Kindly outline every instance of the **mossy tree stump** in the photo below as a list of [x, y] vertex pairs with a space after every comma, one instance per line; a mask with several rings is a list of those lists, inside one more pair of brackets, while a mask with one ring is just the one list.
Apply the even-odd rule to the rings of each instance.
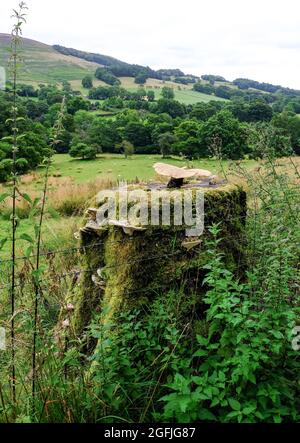
[[205, 273], [203, 267], [207, 262], [207, 250], [206, 241], [209, 237], [208, 227], [215, 223], [219, 224], [221, 241], [219, 246], [229, 269], [242, 273], [244, 266], [243, 250], [244, 246], [244, 233], [246, 214], [246, 194], [244, 190], [234, 185], [225, 185], [204, 190], [205, 211], [204, 226], [204, 233], [194, 244], [192, 248], [187, 248], [185, 244], [187, 240], [184, 226], [147, 226], [145, 231], [135, 232], [129, 237], [120, 226], [108, 226], [94, 230], [83, 230], [81, 239], [84, 253], [85, 270], [80, 289], [75, 301], [75, 316], [76, 330], [79, 335], [88, 326], [95, 311], [100, 311], [103, 303], [108, 306], [112, 314], [127, 307], [138, 306], [144, 303], [149, 303], [154, 297], [161, 296], [169, 290], [184, 286], [187, 296], [192, 293], [201, 296], [202, 283]]

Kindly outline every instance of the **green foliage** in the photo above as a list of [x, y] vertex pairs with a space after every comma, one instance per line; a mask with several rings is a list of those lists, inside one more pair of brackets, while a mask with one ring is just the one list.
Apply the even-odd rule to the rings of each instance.
[[120, 84], [120, 82], [117, 77], [116, 77], [112, 74], [105, 68], [98, 68], [95, 73], [95, 77], [99, 80], [101, 80], [109, 85], [114, 86], [116, 86]]
[[214, 151], [214, 140], [218, 140], [220, 151], [222, 158], [238, 159], [243, 157], [247, 152], [247, 134], [245, 129], [233, 115], [228, 110], [222, 110], [210, 118], [203, 125], [200, 132], [199, 137], [200, 138], [199, 143], [203, 151], [204, 155], [208, 155], [210, 150], [212, 155], [217, 155]]
[[141, 72], [143, 71], [139, 72], [135, 78], [135, 83], [142, 85], [145, 84], [148, 77], [148, 76], [147, 72]]
[[[207, 335], [197, 335], [197, 349], [194, 353], [186, 370], [175, 374], [173, 381], [166, 385], [172, 392], [161, 399], [165, 403], [163, 419], [168, 420], [175, 419], [180, 422], [209, 421], [234, 422], [277, 422], [299, 420], [299, 403], [297, 399], [297, 372], [299, 368], [296, 352], [291, 349], [291, 332], [296, 319], [296, 313], [289, 301], [291, 287], [286, 280], [282, 285], [283, 292], [280, 300], [273, 285], [274, 273], [264, 274], [265, 282], [263, 290], [257, 284], [257, 279], [261, 274], [261, 268], [255, 269], [249, 276], [248, 283], [243, 284], [236, 281], [232, 273], [224, 268], [221, 256], [218, 252], [218, 229], [214, 226], [210, 231], [214, 238], [211, 243], [211, 258], [205, 268], [209, 271], [204, 281], [209, 287], [204, 300], [209, 307], [206, 313], [208, 325]], [[280, 275], [289, 275], [287, 280], [291, 279], [290, 264], [285, 260]], [[255, 299], [252, 298], [253, 286], [255, 286]], [[269, 292], [264, 292], [267, 285]]]
[[123, 140], [122, 145], [122, 147], [124, 151], [125, 158], [131, 157], [134, 153], [134, 145], [128, 141], [127, 140]]
[[174, 99], [175, 97], [174, 90], [171, 88], [166, 86], [164, 87], [163, 87], [161, 91], [161, 95], [163, 99], [168, 99], [166, 100]]
[[88, 160], [96, 158], [97, 153], [97, 149], [95, 147], [89, 146], [84, 143], [78, 143], [78, 144], [71, 146], [71, 148], [69, 152], [69, 155], [74, 158], [88, 159]]
[[11, 176], [13, 168], [13, 161], [10, 159], [5, 159], [0, 162], [0, 182], [4, 182], [8, 180]]
[[168, 132], [164, 132], [158, 136], [158, 144], [163, 158], [171, 153], [173, 144], [176, 140], [176, 138], [172, 133]]
[[[144, 421], [151, 418], [153, 399], [161, 389], [159, 381], [164, 380], [170, 368], [177, 369], [184, 366], [183, 349], [177, 349], [181, 336], [181, 332], [178, 326], [178, 318], [179, 312], [172, 308], [180, 302], [182, 295], [172, 293], [166, 295], [163, 300], [158, 300], [154, 303], [146, 314], [136, 309], [121, 314], [108, 321], [98, 321], [91, 326], [91, 336], [97, 340], [98, 344], [92, 357], [92, 380], [96, 390], [95, 395], [103, 400], [98, 413], [104, 417], [112, 415], [135, 421]], [[109, 317], [109, 312], [104, 307], [103, 319]]]
[[93, 86], [93, 80], [91, 76], [88, 75], [86, 76], [82, 79], [82, 86], [87, 89], [91, 89]]
[[190, 158], [204, 157], [207, 153], [201, 149], [200, 141], [199, 136], [201, 128], [201, 124], [194, 120], [186, 120], [181, 123], [175, 128], [176, 143], [175, 143], [173, 148], [173, 152], [179, 155], [183, 155]]

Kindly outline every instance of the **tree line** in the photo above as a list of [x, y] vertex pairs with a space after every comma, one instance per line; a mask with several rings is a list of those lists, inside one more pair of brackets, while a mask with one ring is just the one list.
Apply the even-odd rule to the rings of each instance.
[[[22, 119], [20, 123], [24, 136], [18, 153], [17, 166], [18, 172], [22, 174], [37, 167], [47, 155], [51, 130], [59, 112], [62, 100], [66, 97], [66, 112], [64, 116], [64, 129], [56, 146], [57, 153], [66, 153], [70, 151], [75, 156], [86, 158], [93, 158], [100, 152], [123, 152], [126, 147], [138, 153], [161, 153], [165, 155], [180, 155], [190, 158], [206, 157], [219, 155], [223, 158], [240, 159], [246, 156], [255, 158], [260, 155], [255, 146], [255, 138], [263, 131], [272, 130], [269, 136], [269, 145], [279, 157], [293, 152], [300, 155], [300, 119], [296, 113], [300, 106], [300, 98], [294, 98], [289, 101], [285, 98], [274, 104], [269, 104], [262, 98], [253, 97], [250, 101], [242, 97], [236, 97], [227, 102], [218, 101], [200, 102], [194, 105], [184, 105], [174, 99], [174, 91], [167, 87], [163, 88], [161, 95], [156, 101], [154, 91], [147, 91], [142, 88], [135, 92], [128, 91], [118, 86], [93, 88], [90, 92], [89, 100], [80, 96], [65, 82], [62, 88], [54, 86], [41, 86], [37, 89], [20, 85], [18, 89], [18, 108]], [[9, 111], [12, 98], [8, 87], [8, 91], [0, 93], [0, 180], [5, 181], [10, 176], [12, 165], [12, 151], [8, 138], [11, 132]], [[98, 114], [103, 109], [112, 113], [111, 117], [104, 117]]]

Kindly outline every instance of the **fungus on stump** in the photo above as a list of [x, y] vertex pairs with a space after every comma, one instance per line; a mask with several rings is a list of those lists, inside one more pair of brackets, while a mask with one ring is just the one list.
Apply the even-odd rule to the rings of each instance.
[[135, 227], [126, 222], [113, 220], [104, 227], [96, 226], [94, 210], [90, 211], [91, 219], [81, 233], [81, 238], [86, 269], [79, 293], [75, 301], [76, 314], [75, 318], [77, 335], [89, 325], [94, 311], [100, 310], [103, 303], [110, 308], [111, 315], [127, 307], [137, 306], [149, 302], [156, 297], [163, 296], [167, 291], [184, 286], [187, 296], [196, 295], [201, 303], [203, 289], [202, 284], [205, 275], [204, 266], [207, 262], [208, 249], [205, 242], [209, 237], [208, 227], [215, 223], [219, 223], [221, 240], [219, 247], [228, 268], [242, 274], [244, 269], [244, 232], [246, 213], [246, 193], [241, 187], [227, 184], [203, 188], [205, 205], [204, 234], [198, 238], [186, 237], [186, 226], [151, 226]]
[[154, 165], [154, 169], [157, 174], [164, 177], [168, 177], [169, 181], [167, 187], [170, 188], [182, 188], [185, 179], [192, 178], [194, 177], [200, 179], [210, 178], [213, 174], [209, 171], [200, 169], [191, 169], [181, 168], [171, 165], [163, 163], [157, 163]]

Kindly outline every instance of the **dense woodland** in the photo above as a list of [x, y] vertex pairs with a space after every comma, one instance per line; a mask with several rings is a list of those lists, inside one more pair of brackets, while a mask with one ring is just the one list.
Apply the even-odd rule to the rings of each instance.
[[[154, 91], [141, 87], [136, 91], [129, 91], [117, 85], [92, 88], [92, 78], [83, 78], [83, 84], [90, 87], [88, 94], [89, 99], [84, 98], [66, 82], [61, 87], [42, 85], [37, 89], [29, 85], [17, 85], [19, 115], [24, 119], [21, 125], [24, 135], [22, 147], [18, 153], [17, 166], [19, 173], [24, 173], [37, 167], [47, 155], [47, 147], [51, 133], [51, 128], [57, 117], [64, 95], [66, 99], [66, 112], [64, 118], [64, 133], [56, 147], [58, 153], [76, 152], [80, 153], [80, 149], [73, 149], [79, 144], [85, 153], [84, 158], [93, 158], [100, 152], [120, 153], [125, 140], [134, 146], [135, 153], [152, 154], [161, 152], [163, 156], [170, 155], [180, 155], [190, 159], [220, 156], [225, 159], [259, 158], [260, 154], [255, 146], [255, 141], [262, 131], [272, 133], [272, 148], [277, 156], [283, 157], [292, 153], [300, 154], [300, 119], [297, 115], [300, 111], [300, 97], [298, 92], [282, 88], [271, 94], [262, 94], [257, 90], [233, 89], [227, 86], [220, 86], [216, 88], [210, 84], [195, 83], [193, 88], [210, 95], [210, 88], [220, 97], [220, 90], [230, 92], [230, 101], [216, 101], [212, 100], [208, 103], [199, 102], [194, 105], [185, 105], [175, 100], [173, 89], [166, 86], [162, 89], [161, 96], [156, 101]], [[11, 148], [5, 140], [10, 131], [9, 118], [12, 98], [8, 86], [7, 91], [0, 94], [0, 171], [0, 181], [5, 181], [11, 172], [12, 162]]]

